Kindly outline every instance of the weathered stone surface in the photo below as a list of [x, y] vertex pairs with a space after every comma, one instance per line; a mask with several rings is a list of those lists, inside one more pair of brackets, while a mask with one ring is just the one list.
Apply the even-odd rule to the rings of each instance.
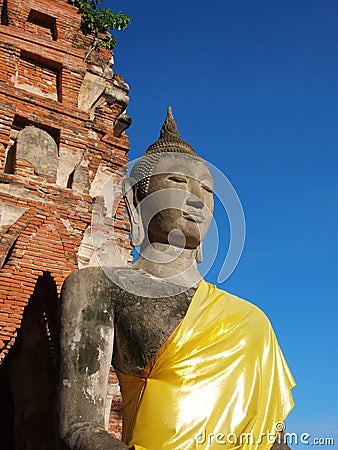
[[98, 107], [102, 108], [105, 104], [112, 105], [117, 102], [121, 107], [120, 114], [124, 111], [128, 105], [129, 99], [125, 91], [118, 87], [114, 87], [114, 83], [109, 82], [101, 76], [93, 73], [87, 72], [82, 83], [79, 93], [78, 100], [78, 108], [90, 114], [91, 120], [94, 119], [96, 112], [95, 112]]
[[122, 190], [121, 185], [116, 183], [116, 178], [109, 169], [109, 167], [101, 163], [96, 172], [94, 179], [91, 184], [89, 192], [89, 195], [94, 198], [100, 197], [104, 199], [105, 214], [104, 215], [108, 217], [112, 217], [114, 206], [114, 199], [121, 195]]
[[14, 223], [26, 210], [26, 208], [7, 204], [3, 203], [0, 203], [0, 227], [5, 227], [10, 225]]
[[56, 177], [57, 169], [58, 148], [54, 139], [45, 131], [33, 126], [28, 126], [18, 133], [16, 144], [16, 155], [17, 159], [23, 159], [31, 163], [34, 167], [35, 173], [39, 175], [46, 175]]
[[[126, 445], [113, 438], [103, 427], [97, 425], [105, 423], [106, 413], [105, 405], [106, 399], [111, 393], [108, 392], [108, 381], [113, 345], [113, 323], [114, 317], [112, 300], [110, 293], [112, 283], [100, 268], [88, 268], [69, 276], [63, 288], [64, 298], [71, 298], [75, 295], [79, 301], [62, 303], [62, 315], [64, 320], [61, 332], [61, 345], [64, 350], [61, 354], [60, 371], [60, 435], [65, 448], [80, 450], [90, 448], [103, 450], [108, 448], [127, 449]], [[81, 423], [78, 416], [79, 406], [81, 411]], [[78, 357], [74, 358], [75, 353]]]
[[98, 168], [95, 174], [95, 176], [91, 184], [89, 194], [94, 198], [100, 195], [104, 186], [107, 182], [112, 176], [111, 172], [107, 166], [101, 163]]
[[89, 190], [88, 183], [87, 175], [85, 171], [80, 165], [76, 165], [72, 175], [72, 182], [70, 186], [75, 194], [88, 194]]
[[123, 234], [117, 233], [112, 231], [108, 232], [104, 232], [103, 230], [98, 230], [94, 231], [91, 225], [86, 230], [77, 254], [79, 269], [102, 266], [117, 267], [129, 262], [131, 258], [130, 253], [130, 249], [117, 245], [116, 238], [120, 237], [123, 240]]
[[62, 146], [59, 151], [57, 174], [56, 185], [63, 187], [67, 187], [69, 178], [77, 165], [79, 164], [83, 156], [81, 152], [82, 151], [66, 148]]
[[81, 243], [79, 247], [77, 256], [79, 269], [82, 269], [86, 267], [98, 266], [99, 265], [98, 261], [94, 252], [94, 246], [92, 238], [91, 230], [91, 226], [88, 226], [85, 231]]
[[88, 113], [90, 112], [94, 105], [105, 90], [106, 82], [102, 76], [87, 72], [84, 78], [79, 92], [78, 101], [78, 107], [82, 110]]
[[130, 126], [132, 122], [131, 117], [126, 114], [121, 114], [117, 119], [114, 125], [114, 136], [118, 137]]

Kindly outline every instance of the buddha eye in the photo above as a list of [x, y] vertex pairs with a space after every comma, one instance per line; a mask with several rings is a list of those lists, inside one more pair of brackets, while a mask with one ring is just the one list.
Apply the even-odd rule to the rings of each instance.
[[203, 189], [210, 193], [213, 193], [213, 190], [210, 186], [203, 183], [202, 186]]
[[167, 177], [168, 180], [173, 181], [177, 183], [186, 183], [187, 181], [185, 177], [177, 175], [171, 175]]

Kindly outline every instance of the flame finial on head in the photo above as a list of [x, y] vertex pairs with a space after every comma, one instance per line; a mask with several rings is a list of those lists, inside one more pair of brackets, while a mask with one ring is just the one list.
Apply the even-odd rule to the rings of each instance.
[[195, 152], [191, 146], [187, 143], [181, 139], [175, 120], [173, 116], [171, 106], [168, 107], [167, 115], [162, 127], [159, 139], [149, 146], [145, 154], [147, 155], [157, 153], [169, 152], [173, 152], [189, 154], [197, 156]]
[[165, 138], [169, 136], [175, 137], [181, 139], [175, 120], [172, 113], [172, 108], [173, 107], [169, 106], [167, 112], [167, 116], [164, 123], [163, 123], [160, 135], [160, 138]]

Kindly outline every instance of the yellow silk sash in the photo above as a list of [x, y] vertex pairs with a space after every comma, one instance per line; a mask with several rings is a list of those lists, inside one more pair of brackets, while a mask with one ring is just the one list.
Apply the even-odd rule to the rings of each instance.
[[124, 425], [123, 440], [136, 450], [177, 450], [226, 448], [252, 450], [256, 449], [265, 450], [271, 448], [278, 431], [279, 423], [283, 422], [293, 405], [291, 390], [295, 383], [282, 354], [271, 326], [265, 315], [254, 305], [217, 288], [202, 279], [184, 318], [164, 345], [139, 377], [118, 373], [124, 404]]

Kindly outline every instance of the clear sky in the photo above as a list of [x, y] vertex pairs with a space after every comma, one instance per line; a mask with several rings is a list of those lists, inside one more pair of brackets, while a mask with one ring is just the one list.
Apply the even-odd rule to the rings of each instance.
[[[258, 305], [270, 318], [285, 356], [297, 382], [294, 394], [296, 404], [287, 421], [288, 432], [311, 433], [310, 443], [313, 437], [335, 437], [338, 446], [337, 280], [338, 268], [338, 2], [334, 0], [245, 0], [173, 1], [106, 0], [104, 5], [116, 11], [122, 10], [131, 16], [132, 22], [126, 31], [116, 33], [115, 71], [123, 75], [131, 90], [128, 111], [134, 122], [128, 133], [131, 144], [130, 159], [137, 158], [157, 138], [168, 105], [172, 105], [182, 138], [191, 144], [197, 153], [218, 167], [229, 178], [241, 201], [246, 219], [246, 241], [241, 259], [235, 271], [220, 287], [247, 299]], [[227, 249], [229, 226], [218, 206], [215, 214], [222, 255], [218, 255], [213, 268], [205, 279], [215, 283]], [[292, 448], [306, 448], [300, 444]]]

